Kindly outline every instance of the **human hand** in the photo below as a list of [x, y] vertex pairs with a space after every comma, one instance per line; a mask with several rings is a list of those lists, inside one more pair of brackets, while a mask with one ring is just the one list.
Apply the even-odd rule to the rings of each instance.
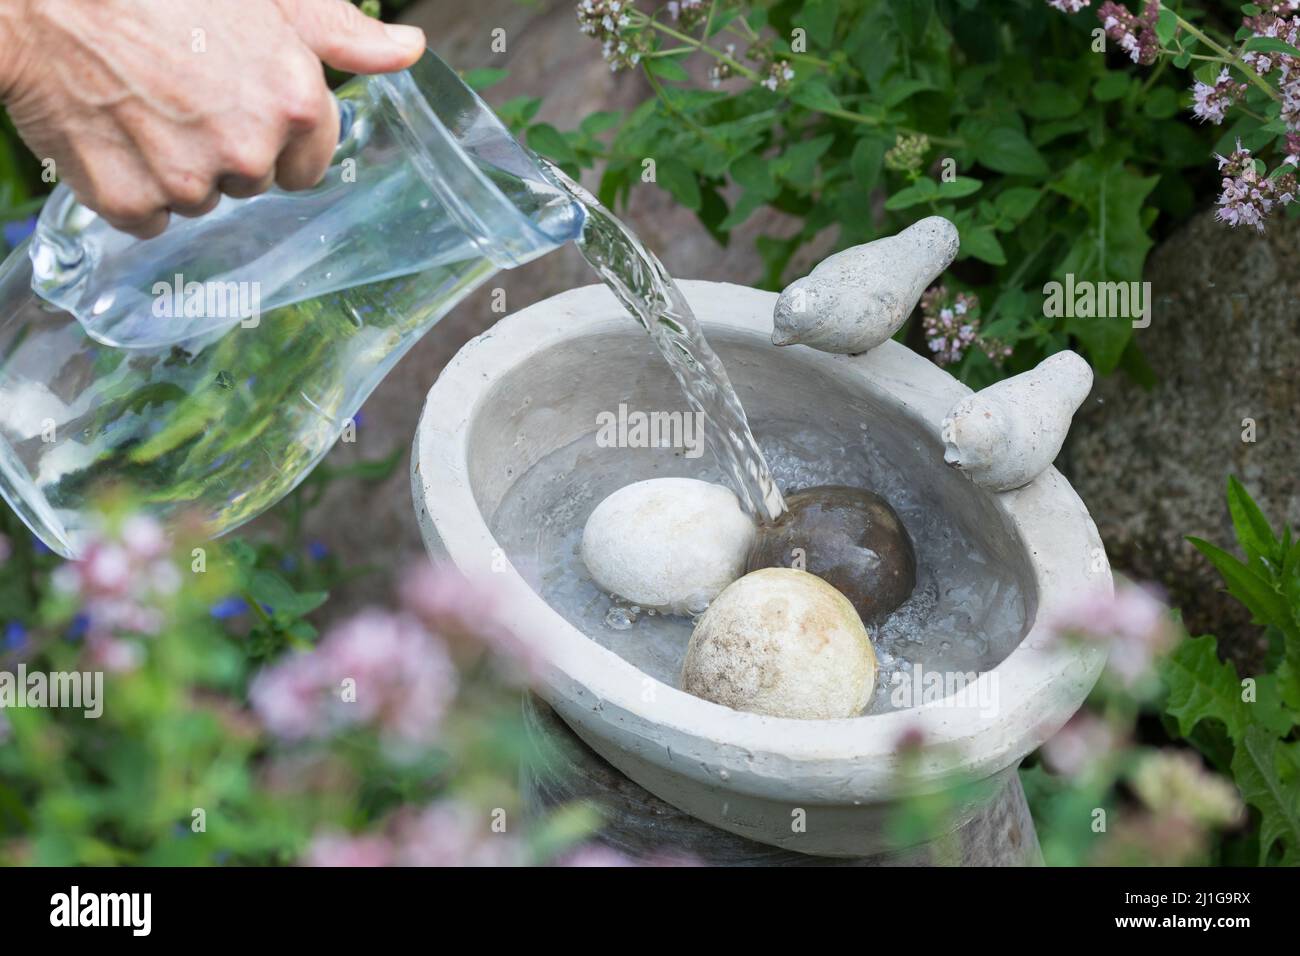
[[240, 199], [262, 193], [274, 183], [289, 190], [310, 188], [323, 178], [340, 135], [337, 108], [325, 82], [322, 63], [347, 72], [382, 73], [410, 67], [425, 50], [424, 35], [418, 28], [383, 24], [341, 0], [0, 0], [0, 97], [24, 141], [41, 160], [53, 160], [57, 177], [114, 227], [146, 239], [164, 231], [171, 212], [196, 217], [213, 209], [223, 193]]

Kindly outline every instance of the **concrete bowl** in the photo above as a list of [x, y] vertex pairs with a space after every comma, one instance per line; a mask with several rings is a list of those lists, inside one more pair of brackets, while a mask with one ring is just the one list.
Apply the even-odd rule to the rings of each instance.
[[[903, 465], [996, 561], [1013, 570], [1025, 597], [1027, 625], [1018, 645], [961, 700], [933, 700], [905, 710], [838, 720], [793, 720], [738, 712], [695, 697], [650, 677], [576, 628], [544, 601], [511, 565], [491, 530], [492, 518], [512, 483], [549, 453], [597, 430], [597, 413], [622, 403], [645, 408], [672, 403], [674, 383], [642, 331], [602, 285], [574, 289], [510, 316], [462, 348], [430, 390], [415, 441], [412, 469], [414, 502], [424, 540], [433, 558], [449, 560], [468, 576], [488, 580], [500, 595], [507, 622], [547, 662], [542, 696], [584, 741], [627, 776], [669, 803], [719, 828], [772, 845], [821, 856], [865, 856], [892, 845], [886, 831], [890, 813], [906, 793], [950, 791], [958, 808], [956, 824], [970, 818], [1013, 775], [1022, 759], [1058, 730], [1081, 705], [1105, 663], [1103, 650], [1054, 638], [1048, 623], [1063, 605], [1089, 592], [1110, 593], [1111, 575], [1095, 525], [1069, 483], [1052, 467], [1023, 488], [999, 494], [982, 490], [945, 465], [939, 422], [969, 389], [940, 368], [893, 341], [860, 356], [832, 355], [801, 347], [778, 349], [770, 341], [775, 294], [727, 284], [683, 281], [681, 287], [726, 365], [752, 420], [805, 415], [823, 425], [856, 429], [866, 420], [882, 453]], [[961, 785], [987, 780], [988, 788]]]

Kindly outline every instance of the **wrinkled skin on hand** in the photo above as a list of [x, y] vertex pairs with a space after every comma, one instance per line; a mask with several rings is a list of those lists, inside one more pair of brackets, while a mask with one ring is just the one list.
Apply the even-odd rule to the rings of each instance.
[[58, 178], [114, 227], [148, 239], [164, 230], [171, 212], [194, 217], [212, 210], [222, 193], [243, 198], [266, 191], [273, 183], [290, 190], [309, 188], [322, 179], [338, 139], [338, 113], [324, 79], [322, 63], [356, 74], [388, 72], [409, 67], [422, 53], [426, 43], [419, 29], [381, 24], [340, 0], [0, 0], [0, 96], [24, 141], [40, 160], [53, 159]]

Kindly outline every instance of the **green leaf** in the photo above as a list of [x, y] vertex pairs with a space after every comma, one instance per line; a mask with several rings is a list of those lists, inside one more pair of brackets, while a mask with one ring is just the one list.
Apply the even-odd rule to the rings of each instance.
[[[1067, 197], [1088, 215], [1087, 225], [1073, 230], [1074, 240], [1065, 258], [1052, 269], [1058, 278], [1072, 272], [1077, 278], [1095, 282], [1136, 282], [1142, 279], [1144, 262], [1152, 243], [1143, 207], [1159, 176], [1141, 177], [1129, 171], [1124, 164], [1096, 154], [1074, 161], [1048, 188]], [[1098, 372], [1108, 373], [1117, 367], [1132, 336], [1132, 316], [1122, 317], [1071, 317], [1064, 322], [1065, 330], [1079, 338]]]
[[1199, 722], [1209, 719], [1221, 721], [1234, 741], [1239, 739], [1248, 721], [1238, 676], [1232, 666], [1218, 658], [1216, 638], [1208, 635], [1182, 640], [1160, 667], [1161, 676], [1168, 692], [1164, 710], [1177, 721], [1179, 735], [1189, 739]]
[[595, 136], [612, 128], [618, 124], [622, 117], [621, 111], [598, 111], [590, 114], [582, 120], [579, 127], [581, 131], [591, 136]]
[[856, 143], [850, 159], [850, 167], [857, 185], [863, 192], [870, 192], [876, 185], [882, 168], [883, 156], [890, 146], [885, 140], [871, 136], [864, 136]]
[[917, 181], [912, 185], [896, 192], [889, 197], [885, 204], [885, 209], [892, 211], [902, 210], [937, 198], [939, 194], [939, 188], [932, 180], [923, 178]]
[[960, 254], [969, 255], [993, 265], [1005, 265], [1007, 261], [1005, 254], [992, 228], [984, 226], [966, 228], [961, 231]]
[[888, 109], [899, 105], [917, 93], [933, 90], [937, 87], [931, 81], [915, 78], [896, 79], [883, 88], [876, 100]]
[[577, 156], [563, 134], [549, 124], [539, 123], [528, 128], [526, 135], [528, 145], [535, 151], [560, 164], [577, 162]]
[[1273, 586], [1272, 582], [1264, 580], [1249, 567], [1227, 552], [1201, 539], [1189, 536], [1187, 540], [1206, 556], [1224, 578], [1229, 593], [1249, 609], [1258, 621], [1276, 626], [1283, 630], [1294, 630], [1294, 622], [1286, 602]]
[[974, 144], [975, 157], [979, 163], [988, 169], [1013, 175], [1044, 176], [1050, 171], [1039, 150], [1019, 131], [1009, 127], [998, 127], [991, 130]]
[[1156, 34], [1162, 46], [1168, 46], [1176, 34], [1178, 29], [1177, 16], [1173, 11], [1166, 8], [1161, 8], [1156, 24]]
[[833, 44], [835, 36], [835, 26], [839, 11], [839, 0], [808, 0], [803, 7], [799, 25], [804, 26], [813, 42], [820, 48], [827, 48]]
[[524, 126], [530, 122], [543, 104], [541, 98], [537, 97], [520, 96], [512, 98], [499, 105], [496, 109], [497, 115], [509, 126], [513, 129]]
[[1058, 83], [1048, 82], [1030, 84], [1024, 92], [1024, 112], [1032, 118], [1040, 120], [1056, 120], [1068, 118], [1078, 113], [1083, 107], [1083, 99], [1072, 90]]
[[1032, 187], [1012, 187], [1002, 191], [993, 202], [999, 214], [1014, 223], [1018, 223], [1027, 217], [1037, 204], [1042, 194], [1040, 189]]
[[809, 109], [820, 112], [833, 111], [842, 109], [842, 105], [839, 100], [822, 79], [814, 79], [795, 86], [790, 94], [790, 99], [794, 102]]
[[1282, 865], [1300, 865], [1300, 782], [1294, 756], [1278, 739], [1261, 728], [1253, 727], [1247, 731], [1242, 744], [1238, 746], [1231, 765], [1234, 778], [1243, 798], [1260, 812], [1259, 865], [1267, 863], [1275, 845], [1282, 843]]
[[1279, 544], [1266, 517], [1258, 506], [1251, 498], [1242, 484], [1233, 476], [1229, 476], [1227, 494], [1228, 505], [1238, 542], [1248, 556], [1263, 558], [1280, 564]]
[[680, 160], [670, 157], [659, 161], [656, 165], [656, 181], [684, 206], [692, 210], [700, 209], [702, 199], [698, 181], [695, 172]]
[[980, 180], [969, 177], [957, 176], [951, 181], [943, 181], [939, 183], [938, 192], [940, 198], [951, 199], [959, 198], [973, 194], [982, 188], [983, 184]]
[[481, 68], [465, 71], [462, 75], [463, 81], [472, 89], [476, 91], [483, 91], [507, 78], [508, 74], [507, 70], [496, 68]]
[[1172, 88], [1165, 86], [1154, 88], [1143, 101], [1142, 108], [1144, 115], [1154, 119], [1164, 119], [1174, 116], [1179, 110], [1179, 96]]
[[688, 72], [674, 58], [660, 57], [643, 61], [646, 69], [650, 74], [660, 79], [672, 82], [687, 82], [690, 78]]
[[804, 187], [810, 186], [815, 174], [818, 161], [834, 141], [834, 135], [828, 134], [809, 140], [801, 141], [787, 147], [781, 155], [772, 160], [773, 172], [775, 176], [795, 186]]
[[1099, 102], [1110, 102], [1122, 98], [1128, 91], [1131, 81], [1130, 77], [1126, 72], [1118, 71], [1109, 71], [1094, 85], [1092, 93], [1094, 99]]
[[329, 593], [325, 591], [297, 593], [279, 574], [266, 570], [256, 570], [250, 577], [247, 584], [248, 593], [260, 604], [270, 608], [276, 615], [291, 618], [300, 617], [314, 610], [326, 601]]
[[896, 0], [886, 5], [892, 14], [900, 32], [905, 40], [914, 45], [919, 43], [924, 36], [934, 9], [934, 0]]
[[1300, 58], [1300, 49], [1274, 37], [1254, 36], [1246, 42], [1245, 47], [1246, 51], [1269, 53], [1279, 53]]

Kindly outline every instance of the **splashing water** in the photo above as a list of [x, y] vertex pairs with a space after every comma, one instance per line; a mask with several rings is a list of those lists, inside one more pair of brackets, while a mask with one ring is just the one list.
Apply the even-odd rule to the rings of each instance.
[[671, 369], [692, 409], [702, 413], [707, 423], [706, 436], [727, 481], [747, 511], [761, 523], [775, 521], [787, 508], [723, 365], [707, 341], [697, 318], [662, 263], [611, 213], [588, 192], [548, 162], [548, 171], [587, 211], [586, 221], [577, 245], [587, 262], [645, 329]]

